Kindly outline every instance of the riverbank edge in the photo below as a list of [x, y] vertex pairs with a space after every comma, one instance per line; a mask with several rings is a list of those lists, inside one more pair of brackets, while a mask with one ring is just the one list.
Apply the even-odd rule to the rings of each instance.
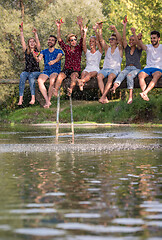
[[[118, 127], [162, 127], [162, 124], [146, 123], [137, 124], [133, 123], [133, 124], [115, 123], [91, 123], [93, 122], [85, 123], [79, 123], [75, 122], [74, 125], [74, 127], [78, 128], [83, 127], [83, 128], [86, 127], [115, 127], [113, 126]], [[33, 126], [48, 127], [56, 127], [57, 123], [53, 122], [55, 123], [45, 123], [31, 124], [29, 124]], [[59, 127], [62, 128], [71, 127], [71, 123], [59, 123]]]

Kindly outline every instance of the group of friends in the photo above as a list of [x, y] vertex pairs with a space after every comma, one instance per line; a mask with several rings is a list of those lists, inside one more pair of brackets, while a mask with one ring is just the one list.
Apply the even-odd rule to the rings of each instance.
[[[61, 36], [61, 26], [63, 23], [62, 19], [60, 20], [56, 20], [57, 32], [57, 37], [53, 35], [50, 35], [48, 41], [48, 48], [42, 51], [36, 28], [32, 29], [36, 38], [29, 38], [26, 46], [23, 31], [23, 23], [19, 26], [20, 30], [20, 35], [22, 47], [25, 54], [25, 61], [26, 65], [25, 70], [20, 74], [19, 93], [19, 100], [18, 105], [23, 105], [23, 96], [26, 80], [29, 80], [31, 95], [30, 105], [35, 103], [35, 80], [38, 79], [39, 88], [45, 100], [44, 108], [49, 108], [51, 104], [51, 99], [53, 95], [57, 97], [60, 88], [63, 80], [67, 77], [71, 79], [70, 85], [66, 91], [69, 97], [77, 84], [82, 92], [85, 84], [85, 83], [93, 77], [97, 77], [98, 85], [101, 92], [101, 96], [99, 102], [104, 104], [109, 102], [107, 95], [109, 91], [115, 92], [125, 78], [127, 78], [127, 87], [129, 90], [129, 98], [127, 103], [131, 104], [133, 100], [133, 95], [134, 79], [138, 74], [139, 83], [142, 91], [140, 95], [144, 101], [149, 101], [148, 93], [155, 85], [162, 75], [162, 44], [160, 44], [160, 33], [157, 31], [151, 31], [151, 44], [145, 45], [142, 41], [142, 34], [140, 33], [136, 36], [136, 28], [131, 28], [132, 35], [129, 38], [129, 43], [127, 43], [126, 36], [127, 19], [123, 19], [123, 35], [122, 37], [114, 25], [109, 26], [112, 33], [109, 39], [109, 44], [107, 44], [102, 35], [102, 30], [103, 22], [97, 22], [93, 28], [95, 35], [90, 37], [89, 42], [89, 49], [87, 48], [86, 41], [88, 26], [83, 26], [83, 21], [82, 17], [77, 17], [77, 23], [80, 29], [80, 40], [77, 39], [77, 35], [71, 33], [67, 35], [66, 43], [64, 42]], [[140, 58], [143, 50], [145, 50], [147, 55], [145, 68], [141, 70]], [[82, 50], [86, 57], [86, 68], [81, 72], [81, 64]], [[123, 50], [125, 51], [126, 65], [123, 71], [121, 71], [121, 66], [123, 55]], [[105, 55], [103, 67], [100, 71], [100, 63], [103, 51], [105, 51]], [[44, 58], [44, 68], [43, 72], [40, 72], [39, 63]], [[65, 53], [65, 63], [63, 68], [61, 71], [61, 58]], [[152, 75], [152, 79], [148, 86], [146, 85], [145, 78]], [[47, 78], [50, 82], [48, 92], [45, 85]], [[60, 50], [55, 47], [57, 40], [61, 48]], [[106, 84], [104, 84], [104, 79], [107, 78]]]

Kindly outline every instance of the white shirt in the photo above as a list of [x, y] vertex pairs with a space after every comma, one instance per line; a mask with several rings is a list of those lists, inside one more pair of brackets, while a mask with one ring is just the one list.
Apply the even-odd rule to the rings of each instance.
[[148, 68], [152, 67], [162, 69], [162, 44], [158, 44], [160, 45], [156, 48], [152, 46], [154, 45], [150, 44], [145, 46], [147, 46], [146, 54], [147, 53], [146, 63], [146, 67], [144, 68]]
[[111, 47], [108, 48], [104, 61], [103, 68], [104, 69], [113, 69], [119, 72], [121, 71], [121, 67], [122, 57], [120, 55], [119, 49], [117, 46], [113, 54], [111, 52]]
[[101, 59], [102, 54], [101, 54], [99, 50], [98, 49], [95, 53], [91, 53], [90, 50], [87, 49], [86, 56], [86, 68], [83, 70], [88, 72], [97, 71], [97, 73], [100, 69], [99, 67]]

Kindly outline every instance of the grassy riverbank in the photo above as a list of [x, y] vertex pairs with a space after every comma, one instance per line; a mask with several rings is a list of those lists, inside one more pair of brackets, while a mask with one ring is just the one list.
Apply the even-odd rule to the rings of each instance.
[[[73, 100], [73, 115], [75, 123], [79, 122], [112, 123], [149, 123], [162, 124], [162, 99], [161, 94], [155, 94], [150, 95], [150, 101], [148, 102], [142, 100], [139, 95], [134, 97], [134, 102], [130, 105], [128, 105], [126, 100], [123, 101], [119, 100], [111, 101], [107, 104], [99, 104], [98, 101], [79, 101]], [[12, 123], [16, 124], [23, 123], [51, 123], [56, 121], [56, 99], [52, 103], [52, 107], [48, 109], [44, 109], [37, 105], [24, 108], [18, 108], [13, 111], [9, 111], [5, 109], [0, 111], [0, 123]], [[69, 100], [61, 100], [60, 122], [65, 123], [70, 122], [70, 111]]]

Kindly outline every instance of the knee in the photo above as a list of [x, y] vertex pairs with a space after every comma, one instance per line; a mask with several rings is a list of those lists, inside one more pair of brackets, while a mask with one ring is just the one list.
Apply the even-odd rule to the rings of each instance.
[[98, 82], [101, 82], [103, 80], [103, 76], [100, 74], [98, 74], [97, 77]]
[[29, 82], [34, 82], [35, 80], [35, 78], [33, 74], [30, 74], [29, 78]]
[[37, 81], [38, 81], [38, 85], [42, 84], [43, 82], [43, 81], [40, 76]]
[[127, 80], [129, 80], [133, 81], [133, 77], [134, 78], [130, 72], [127, 76]]

